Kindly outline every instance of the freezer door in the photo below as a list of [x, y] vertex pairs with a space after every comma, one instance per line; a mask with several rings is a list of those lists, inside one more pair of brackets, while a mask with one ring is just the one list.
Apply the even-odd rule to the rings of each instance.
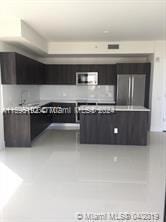
[[131, 105], [144, 106], [145, 94], [145, 85], [146, 75], [141, 75], [141, 74], [139, 75], [132, 75], [131, 92]]
[[131, 83], [132, 77], [131, 75], [127, 75], [121, 74], [123, 75], [117, 75], [117, 104], [120, 105], [130, 105], [131, 95]]

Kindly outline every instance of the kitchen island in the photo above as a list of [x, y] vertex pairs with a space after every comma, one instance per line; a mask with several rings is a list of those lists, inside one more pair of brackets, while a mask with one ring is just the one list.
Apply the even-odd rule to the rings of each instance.
[[149, 126], [149, 112], [150, 110], [144, 107], [140, 106], [106, 106], [80, 106], [80, 144], [106, 144], [129, 145], [147, 145], [148, 132]]

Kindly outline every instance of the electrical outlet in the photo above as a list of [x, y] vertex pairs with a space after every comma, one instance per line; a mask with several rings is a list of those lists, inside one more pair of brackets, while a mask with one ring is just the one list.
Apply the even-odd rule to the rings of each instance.
[[118, 134], [118, 128], [114, 128], [114, 134]]

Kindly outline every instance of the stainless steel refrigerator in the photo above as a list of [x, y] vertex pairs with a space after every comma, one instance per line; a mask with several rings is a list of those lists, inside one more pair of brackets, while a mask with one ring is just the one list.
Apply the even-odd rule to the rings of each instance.
[[142, 74], [137, 75], [133, 75], [119, 74], [121, 75], [117, 75], [117, 105], [131, 105], [144, 106], [145, 94], [145, 85], [146, 75], [140, 75]]

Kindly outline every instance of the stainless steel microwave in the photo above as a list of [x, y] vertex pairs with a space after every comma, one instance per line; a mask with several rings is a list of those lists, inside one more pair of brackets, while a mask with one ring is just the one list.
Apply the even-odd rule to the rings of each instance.
[[77, 72], [76, 75], [76, 84], [79, 85], [97, 85], [98, 83], [98, 72]]

